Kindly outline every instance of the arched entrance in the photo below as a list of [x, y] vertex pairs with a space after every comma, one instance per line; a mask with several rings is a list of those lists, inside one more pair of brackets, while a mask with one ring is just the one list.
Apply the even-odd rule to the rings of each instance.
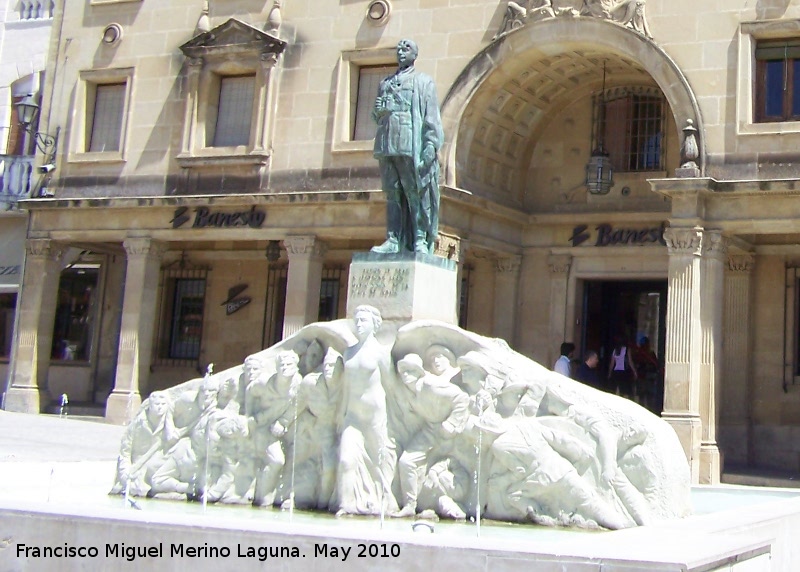
[[[598, 89], [602, 82], [604, 62], [609, 69], [611, 81], [618, 83], [654, 84], [663, 93], [675, 124], [681, 127], [691, 118], [702, 135], [703, 125], [696, 99], [685, 77], [671, 57], [653, 41], [634, 31], [611, 22], [590, 18], [555, 18], [530, 24], [502, 36], [475, 56], [455, 81], [443, 102], [442, 115], [445, 131], [450, 136], [445, 147], [445, 184], [458, 188], [465, 188], [461, 181], [469, 178], [467, 166], [474, 163], [473, 152], [481, 145], [492, 147], [496, 155], [509, 158], [502, 165], [507, 169], [510, 189], [519, 184], [521, 172], [530, 160], [530, 144], [542, 131], [554, 112]], [[494, 129], [487, 141], [483, 141], [482, 121], [491, 123]], [[705, 161], [702, 155], [698, 160], [702, 171]]]

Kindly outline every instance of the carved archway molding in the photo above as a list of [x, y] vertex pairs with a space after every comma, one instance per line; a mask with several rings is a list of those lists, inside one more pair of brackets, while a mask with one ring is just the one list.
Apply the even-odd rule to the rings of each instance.
[[703, 177], [707, 152], [703, 143], [704, 124], [696, 98], [686, 77], [672, 58], [652, 40], [639, 33], [610, 21], [588, 18], [554, 18], [532, 23], [502, 35], [475, 56], [456, 79], [442, 102], [442, 119], [447, 139], [443, 150], [444, 166], [444, 185], [459, 188], [456, 155], [461, 124], [475, 111], [469, 105], [482, 86], [500, 84], [508, 77], [508, 69], [512, 69], [529, 54], [554, 53], [560, 48], [564, 53], [569, 52], [577, 45], [588, 46], [630, 59], [640, 64], [643, 70], [651, 76], [663, 93], [671, 109], [676, 125], [681, 126], [690, 118], [698, 130], [700, 155], [697, 160]]

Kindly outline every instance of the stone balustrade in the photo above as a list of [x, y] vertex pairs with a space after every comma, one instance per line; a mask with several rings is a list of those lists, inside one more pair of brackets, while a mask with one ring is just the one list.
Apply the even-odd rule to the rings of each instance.
[[21, 199], [28, 198], [35, 183], [33, 179], [34, 169], [34, 155], [25, 156], [15, 155], [0, 155], [0, 201], [9, 202], [15, 202]]
[[33, 20], [50, 19], [53, 17], [55, 10], [55, 2], [52, 0], [20, 0], [19, 5], [19, 20]]

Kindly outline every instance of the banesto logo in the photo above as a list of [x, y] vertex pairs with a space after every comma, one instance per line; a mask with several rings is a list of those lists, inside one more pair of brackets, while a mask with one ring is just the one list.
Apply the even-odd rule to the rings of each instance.
[[[596, 239], [593, 246], [602, 247], [610, 246], [654, 244], [658, 243], [665, 245], [663, 235], [665, 227], [664, 222], [660, 226], [644, 228], [616, 228], [609, 224], [602, 223], [595, 227]], [[587, 224], [574, 226], [572, 235], [569, 240], [575, 248], [588, 241], [591, 237]]]
[[[265, 212], [252, 206], [249, 210], [229, 213], [223, 212], [215, 212], [206, 207], [199, 207], [194, 210], [194, 219], [192, 224], [192, 228], [221, 227], [227, 228], [248, 226], [252, 228], [260, 228], [264, 223], [266, 216]], [[170, 222], [174, 230], [186, 224], [192, 218], [188, 213], [189, 207], [182, 206], [176, 209]]]
[[572, 242], [572, 246], [578, 246], [586, 241], [591, 237], [587, 231], [588, 227], [587, 225], [579, 225], [573, 228], [573, 233], [569, 240]]

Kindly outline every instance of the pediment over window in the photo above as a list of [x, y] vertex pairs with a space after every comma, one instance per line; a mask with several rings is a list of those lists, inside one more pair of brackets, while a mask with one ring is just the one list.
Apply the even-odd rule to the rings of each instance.
[[233, 55], [243, 53], [253, 54], [258, 53], [262, 55], [271, 54], [278, 55], [282, 53], [286, 46], [286, 42], [266, 32], [239, 20], [232, 18], [222, 24], [206, 32], [199, 34], [181, 46], [181, 50], [188, 58], [203, 58], [209, 56]]

